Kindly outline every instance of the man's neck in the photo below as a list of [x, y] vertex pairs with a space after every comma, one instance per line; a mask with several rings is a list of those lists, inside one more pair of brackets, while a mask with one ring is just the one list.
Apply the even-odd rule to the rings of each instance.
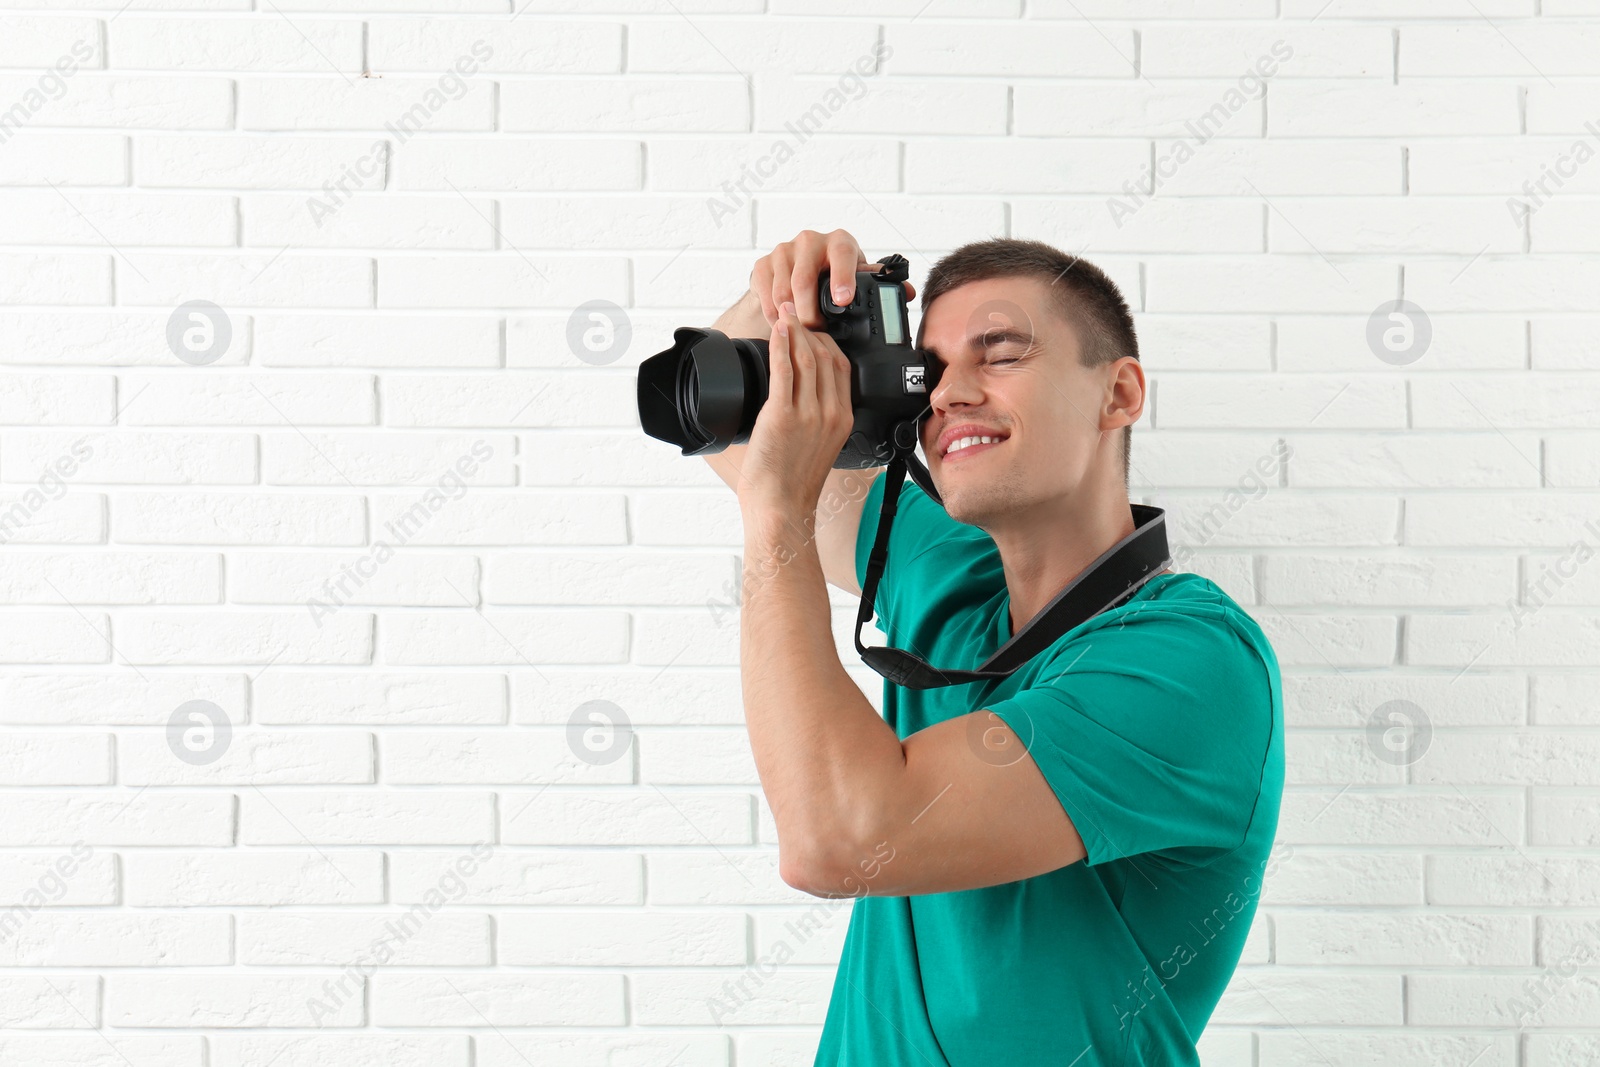
[[989, 532], [997, 544], [1010, 599], [1010, 633], [1014, 635], [1099, 556], [1135, 530], [1127, 493], [1121, 484], [1105, 487], [1086, 487], [1084, 492], [1056, 499], [1024, 514], [1009, 516], [1005, 527]]

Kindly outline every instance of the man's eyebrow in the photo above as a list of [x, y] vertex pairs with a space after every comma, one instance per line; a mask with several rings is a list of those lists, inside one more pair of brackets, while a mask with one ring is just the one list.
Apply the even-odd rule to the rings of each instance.
[[[979, 332], [975, 332], [966, 339], [966, 350], [980, 349], [989, 345], [1016, 341], [1031, 345], [1036, 341], [1036, 337], [1028, 331], [1017, 327], [994, 326]], [[942, 359], [937, 348], [925, 345], [922, 350]]]

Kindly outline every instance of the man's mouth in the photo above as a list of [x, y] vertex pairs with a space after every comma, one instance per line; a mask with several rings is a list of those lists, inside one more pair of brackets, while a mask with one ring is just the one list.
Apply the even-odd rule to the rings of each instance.
[[953, 441], [942, 457], [946, 461], [951, 461], [989, 450], [1004, 442], [1007, 438], [1001, 436], [975, 435]]

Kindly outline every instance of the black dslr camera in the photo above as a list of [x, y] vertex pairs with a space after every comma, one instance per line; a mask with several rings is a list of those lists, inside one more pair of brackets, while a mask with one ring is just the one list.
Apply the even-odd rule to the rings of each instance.
[[[929, 380], [931, 365], [911, 343], [903, 282], [908, 278], [909, 264], [902, 255], [886, 255], [878, 272], [858, 271], [852, 301], [845, 307], [833, 303], [827, 272], [823, 272], [818, 286], [823, 327], [851, 363], [852, 434], [832, 466], [838, 470], [885, 466], [896, 454], [909, 455], [917, 445], [919, 421], [928, 414], [927, 395], [937, 383]], [[680, 446], [684, 456], [713, 454], [748, 440], [769, 391], [769, 340], [729, 337], [714, 328], [681, 327], [675, 330], [673, 347], [641, 362], [637, 384], [640, 423], [647, 435]]]

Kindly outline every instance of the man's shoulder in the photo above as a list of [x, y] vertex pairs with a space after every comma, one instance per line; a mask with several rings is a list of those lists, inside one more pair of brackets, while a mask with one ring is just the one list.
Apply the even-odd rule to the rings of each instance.
[[1192, 572], [1174, 572], [1153, 577], [1139, 595], [1097, 617], [1102, 625], [1123, 627], [1132, 625], [1177, 627], [1193, 630], [1206, 630], [1220, 635], [1234, 631], [1266, 646], [1266, 637], [1256, 620], [1238, 602], [1213, 580]]
[[1195, 573], [1179, 572], [1155, 576], [1131, 601], [1098, 614], [1060, 643], [1053, 653], [1068, 660], [1080, 654], [1094, 655], [1084, 647], [1100, 643], [1102, 654], [1120, 649], [1123, 655], [1136, 658], [1142, 670], [1161, 672], [1200, 669], [1211, 679], [1249, 675], [1275, 679], [1279, 667], [1269, 639], [1255, 619], [1216, 582]]

